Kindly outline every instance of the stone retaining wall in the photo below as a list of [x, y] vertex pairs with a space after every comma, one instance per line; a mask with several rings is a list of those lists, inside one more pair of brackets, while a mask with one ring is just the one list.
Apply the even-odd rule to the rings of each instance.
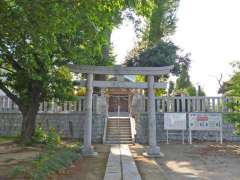
[[[56, 130], [60, 133], [62, 137], [75, 138], [83, 139], [83, 128], [84, 124], [85, 114], [84, 112], [79, 112], [73, 113], [39, 113], [37, 117], [37, 126], [41, 125], [45, 130], [49, 130], [51, 128], [56, 128]], [[5, 136], [12, 136], [19, 135], [20, 133], [22, 119], [22, 115], [19, 113], [0, 113], [0, 135]], [[92, 135], [92, 141], [94, 142], [101, 143], [104, 131], [104, 126], [106, 115], [102, 114], [93, 114]]]
[[[78, 112], [74, 113], [73, 112], [69, 113], [42, 113], [38, 114], [37, 119], [37, 125], [41, 124], [44, 129], [47, 130], [53, 127], [64, 137], [72, 138], [76, 138], [83, 139], [83, 129], [85, 116], [85, 112]], [[0, 113], [0, 135], [10, 136], [19, 135], [20, 133], [22, 117], [20, 113], [14, 113]], [[138, 113], [135, 118], [136, 122], [136, 142], [144, 144], [148, 143], [148, 124], [147, 113]], [[106, 115], [105, 113], [99, 114], [93, 113], [92, 137], [92, 141], [96, 143], [101, 143], [103, 138]], [[166, 132], [163, 128], [164, 119], [163, 118], [163, 113], [156, 113], [157, 129], [157, 142], [166, 141]], [[234, 129], [232, 124], [224, 123], [223, 128], [223, 140], [232, 141], [240, 141], [240, 136], [234, 135], [233, 133]], [[192, 134], [193, 140], [204, 140], [215, 141], [217, 132], [199, 131], [193, 131]], [[182, 131], [170, 131], [176, 133], [175, 135], [169, 134], [169, 140], [182, 140]], [[188, 140], [188, 131], [185, 131], [185, 139]]]
[[[136, 142], [140, 143], [145, 144], [148, 142], [148, 124], [147, 113], [140, 113], [135, 116], [136, 123]], [[163, 128], [164, 124], [164, 114], [162, 113], [157, 113], [156, 116], [157, 141], [159, 142], [162, 141], [166, 141], [166, 132]], [[193, 140], [201, 140], [216, 141], [216, 138], [217, 132], [211, 131], [192, 131], [192, 136]], [[234, 132], [234, 128], [232, 124], [226, 123], [224, 121], [223, 128], [223, 140], [232, 141], [240, 141], [240, 136], [235, 135], [233, 132]], [[175, 134], [169, 134], [169, 140], [182, 140], [182, 131], [171, 131], [168, 133], [177, 133]], [[185, 131], [185, 139], [187, 142], [188, 138], [188, 131]]]

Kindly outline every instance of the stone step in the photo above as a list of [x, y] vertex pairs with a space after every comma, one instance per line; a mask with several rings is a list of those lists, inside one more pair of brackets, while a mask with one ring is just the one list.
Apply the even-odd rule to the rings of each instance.
[[111, 137], [107, 137], [107, 141], [132, 141], [132, 138], [116, 138], [118, 137], [115, 138]]
[[108, 120], [120, 120], [118, 121], [126, 120], [130, 120], [130, 118], [126, 118], [128, 117], [124, 118], [108, 118]]
[[123, 133], [119, 133], [109, 132], [108, 131], [107, 136], [109, 135], [118, 136], [131, 136], [131, 133], [129, 132]]
[[121, 125], [126, 125], [130, 126], [130, 123], [108, 123], [108, 125], [116, 125], [114, 126]]
[[115, 131], [111, 130], [113, 131], [107, 131], [107, 134], [119, 134], [120, 135], [131, 134], [131, 131], [129, 130], [113, 130]]
[[128, 127], [132, 127], [128, 124], [109, 124], [106, 126], [119, 127], [117, 126], [123, 127], [121, 126]]
[[123, 128], [125, 129], [117, 128], [108, 128], [107, 131], [107, 133], [111, 132], [116, 133], [131, 133], [130, 127], [129, 129]]
[[131, 128], [130, 119], [128, 118], [109, 118], [107, 124], [107, 130], [106, 139], [106, 143], [111, 144], [117, 144], [121, 143], [126, 144], [132, 144]]
[[132, 129], [130, 127], [120, 126], [119, 127], [113, 126], [109, 126], [106, 128], [110, 130], [113, 129], [111, 130], [118, 129], [122, 129], [120, 130], [124, 129], [128, 129], [126, 130]]
[[109, 144], [132, 144], [132, 141], [107, 141], [104, 143]]
[[114, 130], [111, 130], [107, 129], [107, 133], [105, 134], [110, 134], [108, 133], [112, 134], [110, 133], [115, 134], [131, 134], [131, 131], [129, 130], [125, 130], [127, 129], [123, 130], [118, 130], [120, 129], [116, 130], [118, 129]]
[[120, 120], [116, 119], [108, 119], [108, 122], [130, 122], [130, 119], [118, 119]]
[[131, 132], [131, 129], [129, 128], [107, 128], [107, 132], [116, 132], [117, 133], [122, 132], [123, 133], [127, 132]]
[[113, 135], [107, 135], [107, 140], [109, 138], [122, 139], [132, 139], [132, 136], [130, 135], [125, 136]]
[[131, 130], [129, 129], [123, 129], [117, 128], [119, 129], [114, 129], [110, 128], [112, 129], [107, 129], [107, 135], [108, 133], [121, 134], [126, 134], [131, 133]]
[[108, 131], [107, 134], [115, 134], [120, 135], [131, 134], [131, 132], [129, 131], [119, 131], [121, 132], [117, 131]]
[[121, 124], [132, 125], [128, 122], [120, 122], [122, 123], [118, 122], [120, 123], [116, 122], [108, 122], [108, 124], [116, 125]]
[[115, 125], [122, 124], [126, 125], [130, 125], [130, 123], [128, 122], [120, 122], [122, 123], [118, 122], [120, 123], [116, 122], [110, 122], [107, 124]]
[[116, 125], [114, 126], [121, 125], [126, 125], [130, 126], [132, 124], [128, 123], [108, 123], [108, 125]]
[[130, 130], [132, 128], [125, 126], [118, 126], [120, 127], [112, 126], [108, 126], [107, 129], [112, 130], [116, 129], [120, 130], [127, 129], [125, 130]]
[[115, 124], [117, 125], [111, 124], [106, 125], [109, 127], [132, 127], [130, 125], [126, 124]]
[[119, 142], [132, 142], [132, 139], [119, 139], [107, 138], [106, 141], [110, 141]]

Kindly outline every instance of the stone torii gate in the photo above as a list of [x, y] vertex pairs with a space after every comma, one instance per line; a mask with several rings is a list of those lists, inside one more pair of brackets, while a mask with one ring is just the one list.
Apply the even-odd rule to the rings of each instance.
[[[160, 156], [160, 148], [157, 144], [156, 135], [156, 122], [155, 101], [155, 97], [154, 88], [167, 88], [167, 82], [154, 82], [154, 76], [159, 75], [164, 75], [169, 74], [173, 66], [159, 67], [134, 67], [112, 66], [99, 66], [77, 65], [69, 65], [70, 70], [75, 73], [83, 73], [87, 74], [87, 81], [83, 80], [77, 81], [79, 86], [83, 86], [87, 88], [86, 99], [86, 118], [84, 124], [84, 143], [83, 154], [88, 155], [93, 155], [94, 153], [93, 148], [91, 143], [92, 129], [92, 103], [93, 87], [106, 88], [123, 88], [148, 89], [148, 101], [147, 105], [148, 113], [148, 118], [149, 146], [148, 150], [146, 154], [150, 156]], [[93, 74], [112, 75], [146, 75], [148, 78], [147, 82], [130, 82], [108, 81], [93, 81]]]

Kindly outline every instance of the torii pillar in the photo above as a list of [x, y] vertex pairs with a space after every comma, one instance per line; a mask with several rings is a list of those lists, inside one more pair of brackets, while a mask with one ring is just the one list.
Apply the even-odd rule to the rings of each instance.
[[148, 75], [148, 102], [147, 106], [148, 114], [148, 130], [149, 142], [149, 146], [147, 152], [143, 154], [144, 156], [151, 157], [160, 157], [164, 155], [160, 152], [160, 148], [157, 144], [156, 131], [156, 118], [155, 101], [154, 82], [154, 76], [152, 75]]
[[91, 144], [92, 138], [92, 105], [93, 87], [93, 73], [88, 73], [87, 78], [86, 89], [87, 87], [86, 96], [86, 117], [84, 123], [84, 145], [82, 153], [87, 156], [92, 155], [97, 155], [96, 151], [95, 153]]

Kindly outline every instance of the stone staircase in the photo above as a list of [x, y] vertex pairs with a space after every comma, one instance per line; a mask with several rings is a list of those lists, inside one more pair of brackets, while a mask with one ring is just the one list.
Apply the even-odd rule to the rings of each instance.
[[130, 118], [126, 117], [119, 117], [121, 118], [115, 117], [112, 117], [108, 118], [107, 124], [106, 139], [105, 143], [110, 144], [132, 144], [131, 126], [130, 122]]

